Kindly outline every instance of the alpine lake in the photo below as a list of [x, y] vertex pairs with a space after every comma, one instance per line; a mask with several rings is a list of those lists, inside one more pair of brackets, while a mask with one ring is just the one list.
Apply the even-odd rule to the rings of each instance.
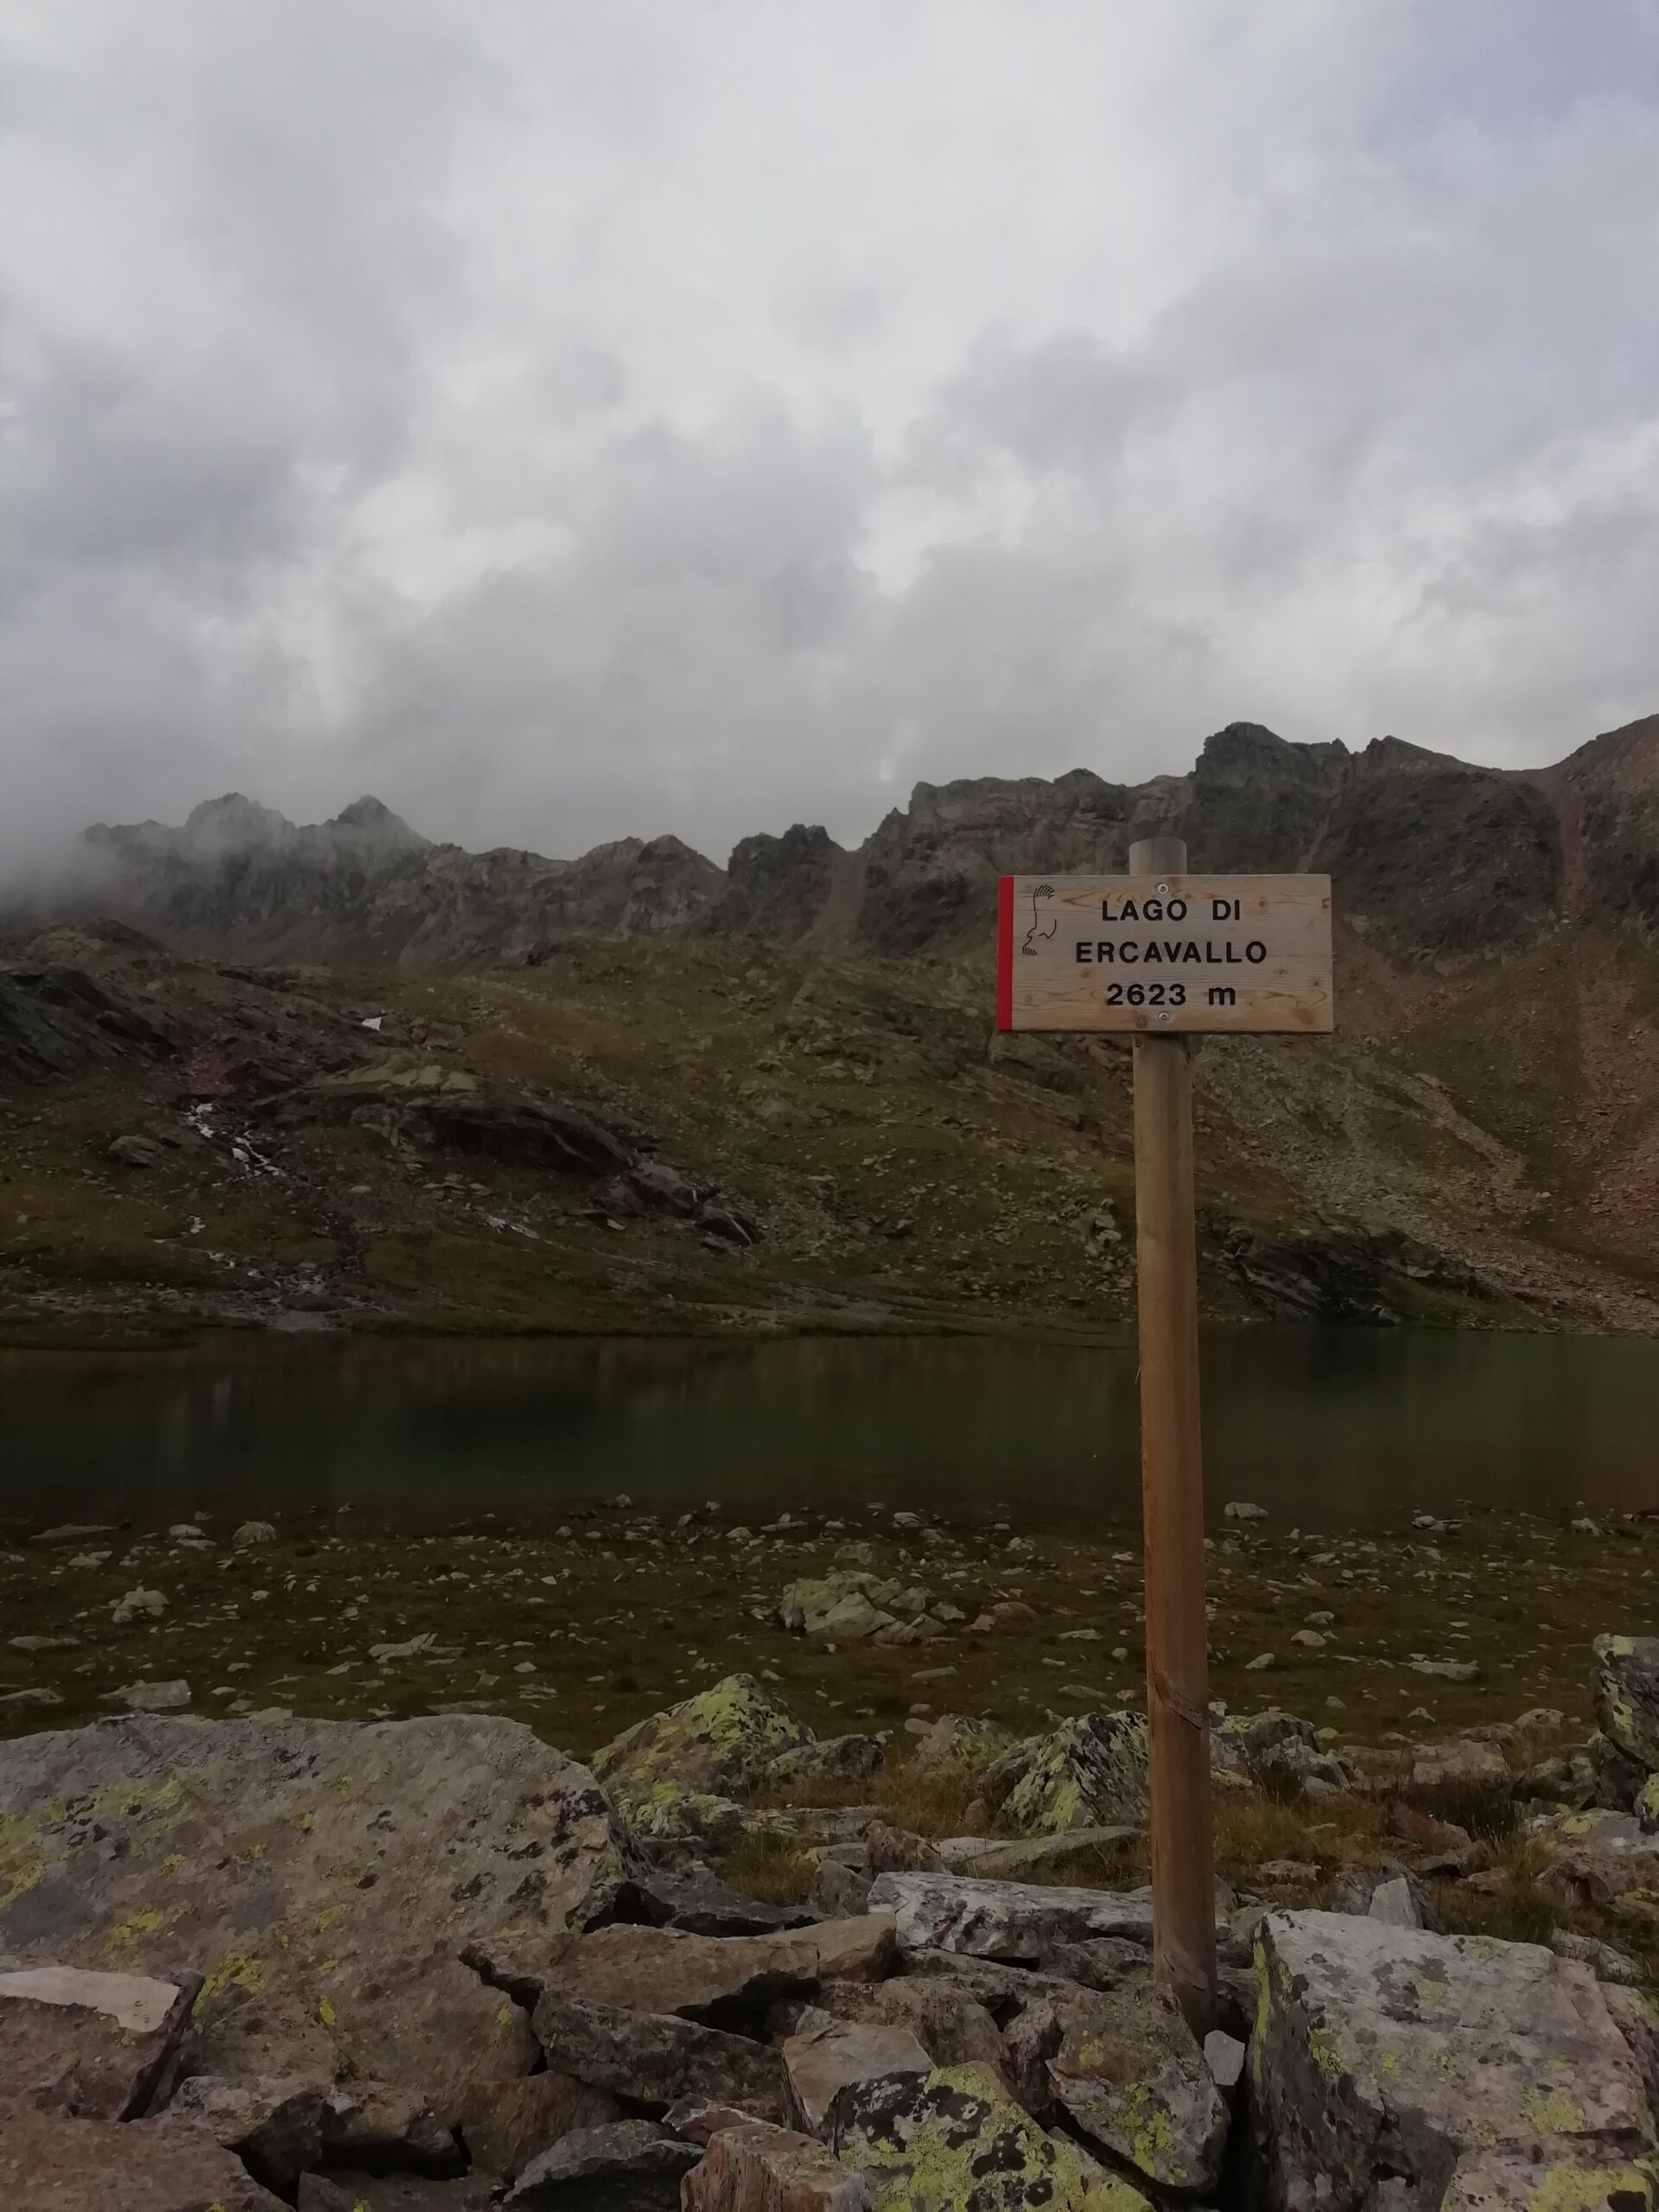
[[[506, 1712], [581, 1755], [645, 1714], [739, 1669], [768, 1680], [822, 1730], [890, 1731], [947, 1709], [982, 1714], [1027, 1732], [1057, 1715], [1141, 1700], [1142, 1660], [1135, 1347], [992, 1338], [423, 1340], [243, 1333], [146, 1351], [0, 1351], [0, 1732], [72, 1724], [113, 1710], [133, 1681], [188, 1682], [192, 1710], [391, 1716], [466, 1705]], [[1388, 1745], [1553, 1708], [1580, 1737], [1590, 1720], [1590, 1639], [1654, 1628], [1659, 1512], [1659, 1341], [1615, 1338], [1271, 1327], [1209, 1332], [1204, 1364], [1212, 1693], [1235, 1709], [1284, 1705], [1357, 1744]], [[852, 1566], [923, 1589], [947, 1622], [931, 1640], [890, 1648], [790, 1635], [778, 1609], [790, 1583]], [[273, 1534], [238, 1548], [233, 1532], [252, 1520]]]

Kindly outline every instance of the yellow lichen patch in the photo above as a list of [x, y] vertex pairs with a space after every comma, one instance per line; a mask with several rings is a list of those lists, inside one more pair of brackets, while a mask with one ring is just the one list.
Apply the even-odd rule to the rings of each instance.
[[1306, 2044], [1309, 2055], [1324, 2079], [1333, 2086], [1341, 2081], [1345, 2070], [1340, 2050], [1332, 2034], [1322, 2026], [1312, 2026], [1306, 2032]]
[[1549, 2168], [1542, 2183], [1527, 2198], [1527, 2212], [1592, 2212], [1618, 2196], [1632, 2196], [1649, 2209], [1654, 2204], [1652, 2176], [1642, 2165], [1635, 2164], [1612, 2169], [1596, 2169], [1561, 2164]]
[[105, 1955], [111, 1958], [119, 1957], [137, 1948], [141, 1942], [161, 1929], [164, 1924], [164, 1915], [156, 1908], [143, 1908], [112, 1929], [105, 1938], [103, 1947]]
[[239, 1952], [228, 1955], [206, 1977], [196, 2001], [197, 2011], [209, 2000], [232, 1987], [257, 1993], [264, 1987], [264, 1971], [261, 1961], [251, 1954]]
[[315, 1924], [318, 1932], [326, 1932], [348, 1914], [350, 1908], [343, 1904], [336, 1904], [323, 1908], [315, 1915]]
[[324, 2025], [332, 2028], [336, 2024], [336, 2015], [334, 2007], [326, 1995], [320, 1995], [317, 2001], [317, 2015]]
[[22, 1815], [0, 1815], [0, 1910], [38, 1883], [44, 1871], [44, 1859], [35, 1842], [32, 1827]]
[[494, 2017], [496, 2026], [505, 2027], [512, 2024], [514, 2015], [514, 2007], [509, 2003], [499, 2007]]
[[299, 1815], [296, 1824], [302, 1833], [308, 1834], [312, 1830], [314, 1824], [314, 1815], [308, 1810]]
[[1561, 2090], [1545, 2091], [1535, 2090], [1529, 2093], [1523, 2104], [1523, 2113], [1529, 2125], [1541, 2134], [1573, 2134], [1584, 2132], [1585, 2120], [1582, 2110], [1573, 2100]]
[[175, 1876], [186, 1864], [183, 1853], [173, 1853], [166, 1855], [162, 1863], [162, 1872], [169, 1878]]

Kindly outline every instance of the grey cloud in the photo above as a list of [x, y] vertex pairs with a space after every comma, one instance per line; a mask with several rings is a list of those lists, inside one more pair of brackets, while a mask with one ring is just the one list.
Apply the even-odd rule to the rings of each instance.
[[[1659, 296], [1643, 281], [1659, 245], [1659, 92], [1651, 16], [1613, 7], [1563, 33], [1549, 6], [1262, 8], [1210, 47], [1167, 10], [1097, 11], [1040, 0], [1031, 22], [923, 4], [898, 32], [861, 4], [812, 22], [810, 67], [794, 65], [765, 0], [710, 14], [409, 0], [186, 1], [157, 15], [103, 0], [19, 0], [0, 175], [0, 863], [93, 817], [179, 816], [232, 785], [309, 818], [371, 787], [430, 834], [569, 851], [611, 836], [674, 830], [711, 850], [802, 816], [855, 838], [919, 776], [1093, 767], [1125, 777], [1183, 766], [1205, 729], [1243, 715], [1305, 737], [1401, 734], [1515, 761], [1542, 759], [1659, 702], [1649, 611], [1659, 600]], [[943, 121], [1000, 171], [941, 180], [935, 138]], [[1096, 84], [1109, 123], [1065, 141], [1073, 80]]]

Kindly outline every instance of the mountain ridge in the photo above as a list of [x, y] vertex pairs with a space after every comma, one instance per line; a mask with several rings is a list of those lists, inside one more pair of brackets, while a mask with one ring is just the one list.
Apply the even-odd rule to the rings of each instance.
[[1082, 766], [1052, 779], [986, 777], [918, 783], [857, 848], [842, 847], [818, 824], [740, 838], [724, 868], [673, 835], [613, 840], [569, 860], [505, 846], [477, 852], [423, 836], [378, 798], [365, 795], [324, 823], [300, 825], [239, 793], [202, 803], [181, 826], [94, 824], [82, 842], [99, 869], [72, 897], [37, 901], [34, 920], [104, 911], [188, 953], [433, 965], [532, 964], [574, 937], [772, 932], [782, 942], [856, 946], [885, 956], [950, 950], [989, 923], [995, 875], [1006, 872], [1118, 872], [1135, 837], [1160, 831], [1185, 836], [1193, 868], [1217, 872], [1318, 868], [1338, 878], [1341, 904], [1409, 951], [1453, 955], [1519, 946], [1560, 917], [1569, 871], [1605, 916], [1659, 925], [1659, 716], [1599, 735], [1547, 770], [1491, 769], [1385, 735], [1355, 751], [1338, 741], [1298, 744], [1255, 723], [1232, 722], [1206, 740], [1190, 771], [1125, 785]]

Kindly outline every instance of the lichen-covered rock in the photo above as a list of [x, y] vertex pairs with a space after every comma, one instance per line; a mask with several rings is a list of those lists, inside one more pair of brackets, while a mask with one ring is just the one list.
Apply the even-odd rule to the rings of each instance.
[[895, 2075], [925, 2076], [934, 2066], [931, 2057], [908, 2028], [891, 2024], [848, 2021], [809, 2007], [794, 2032], [785, 2040], [781, 2049], [796, 2101], [810, 2126], [821, 2131], [838, 2094], [848, 2088]]
[[23, 2110], [54, 2111], [82, 2118], [128, 2119], [145, 2112], [183, 2036], [202, 1979], [195, 1973], [167, 1978], [47, 1965], [0, 1971], [0, 2114]]
[[1258, 2011], [1249, 2062], [1268, 2202], [1275, 2206], [1389, 2207], [1389, 2212], [1436, 2212], [1444, 2202], [1568, 2212], [1634, 2189], [1624, 2212], [1651, 2203], [1650, 2187], [1628, 2179], [1655, 2151], [1654, 2125], [1636, 2063], [1590, 1970], [1536, 1947], [1397, 1929], [1368, 1919], [1299, 1911], [1267, 1916], [1257, 1942]]
[[827, 1980], [872, 1981], [891, 1970], [896, 1949], [892, 1917], [872, 1914], [770, 1936], [712, 1938], [664, 1929], [620, 1924], [574, 1937], [550, 1956], [543, 1984], [566, 1996], [652, 2012], [670, 2013], [707, 2025], [736, 2028], [758, 2021], [775, 1999], [814, 1992]]
[[679, 2212], [682, 2178], [698, 2163], [699, 2152], [654, 2121], [637, 2119], [570, 2133], [531, 2164], [504, 2200], [518, 2212], [585, 2212], [585, 2208], [605, 2208], [605, 2212]]
[[781, 2125], [789, 2124], [795, 2113], [784, 2062], [776, 2050], [738, 2035], [703, 2026], [678, 2017], [586, 2001], [550, 1988], [536, 2005], [533, 2024], [550, 2067], [630, 2102], [661, 2109], [689, 2095], [727, 2104]]
[[766, 1767], [763, 1778], [766, 1787], [778, 1789], [821, 1783], [839, 1784], [867, 1778], [883, 1766], [885, 1754], [881, 1743], [871, 1736], [850, 1734], [803, 1745], [779, 1754]]
[[1009, 2098], [987, 2069], [970, 2065], [938, 2070], [920, 2078], [893, 2077], [843, 2093], [832, 2114], [832, 2146], [841, 2161], [868, 2177], [873, 2212], [1147, 2212], [1147, 2200], [1127, 2182], [1108, 2175], [1069, 2139], [1047, 2133]]
[[912, 1606], [901, 1585], [869, 1571], [839, 1569], [824, 1577], [803, 1579], [787, 1586], [779, 1602], [779, 1616], [783, 1626], [791, 1632], [843, 1642], [858, 1641], [893, 1623], [901, 1613], [919, 1613], [925, 1609], [926, 1593], [918, 1592], [921, 1603]]
[[1010, 1748], [1014, 1740], [1008, 1731], [993, 1722], [969, 1716], [950, 1713], [942, 1715], [917, 1739], [911, 1754], [911, 1769], [925, 1773], [960, 1770], [978, 1775]]
[[696, 1834], [718, 1840], [712, 1832], [734, 1816], [741, 1829], [741, 1817], [730, 1800], [760, 1785], [773, 1758], [815, 1741], [812, 1734], [750, 1675], [739, 1674], [635, 1725], [594, 1755], [594, 1771], [632, 1826], [648, 1834]]
[[1109, 1891], [987, 1880], [938, 1873], [892, 1873], [881, 1875], [870, 1890], [870, 1909], [892, 1914], [900, 1950], [945, 1949], [994, 1960], [1037, 1962], [1059, 1945], [1109, 1935], [1151, 1942], [1151, 1906], [1146, 1899]]
[[1535, 1822], [1532, 1834], [1549, 1858], [1538, 1878], [1538, 1886], [1556, 1903], [1568, 1906], [1611, 1906], [1628, 1898], [1659, 1903], [1659, 1836], [1645, 1831], [1637, 1818], [1630, 1813], [1595, 1808]]
[[120, 2123], [27, 2111], [7, 2119], [0, 2127], [0, 2202], [7, 2212], [284, 2212], [283, 2201], [254, 2181], [238, 2158], [205, 2130], [187, 2124], [168, 2127], [147, 2120]]
[[1003, 1821], [1028, 1835], [1054, 1834], [1075, 1829], [1144, 1820], [1147, 1799], [1147, 1734], [1145, 1717], [1138, 1714], [1090, 1713], [1068, 1720], [1038, 1744], [1028, 1764], [1001, 1804]]
[[1149, 2183], [1185, 2195], [1205, 2195], [1218, 2181], [1227, 2135], [1227, 2111], [1198, 2044], [1169, 1990], [1153, 1980], [1149, 1959], [1143, 1957], [1134, 1974], [1121, 1974], [1109, 1992], [1088, 1989], [1044, 1975], [1044, 1988], [1003, 2033], [1015, 2092], [1039, 2118], [1055, 2118], [1062, 2109], [1091, 2145], [1137, 2171]]
[[372, 1726], [276, 1717], [223, 1721], [149, 1716], [0, 1744], [0, 1951], [16, 1961], [168, 1974], [184, 1959], [206, 1974], [183, 2046], [183, 2069], [237, 2079], [276, 2075], [380, 2082], [420, 2091], [447, 2113], [469, 2082], [530, 2072], [537, 2049], [522, 2012], [461, 1962], [464, 1948], [512, 1926], [526, 1946], [612, 1916], [636, 1878], [625, 1840], [593, 1775], [510, 1720], [454, 1714]]
[[1647, 1772], [1659, 1771], [1659, 1638], [1605, 1635], [1596, 1638], [1592, 1646], [1595, 1662], [1594, 1702], [1599, 1728], [1615, 1747]]
[[817, 2139], [791, 2131], [755, 2125], [724, 2129], [712, 2137], [701, 2163], [685, 2177], [681, 2201], [684, 2212], [869, 2212], [872, 2195], [868, 2179], [849, 2170]]
[[1412, 1758], [1409, 1786], [1417, 1790], [1452, 1788], [1508, 1790], [1512, 1779], [1509, 1764], [1497, 1745], [1484, 1741], [1459, 1738], [1415, 1746]]

